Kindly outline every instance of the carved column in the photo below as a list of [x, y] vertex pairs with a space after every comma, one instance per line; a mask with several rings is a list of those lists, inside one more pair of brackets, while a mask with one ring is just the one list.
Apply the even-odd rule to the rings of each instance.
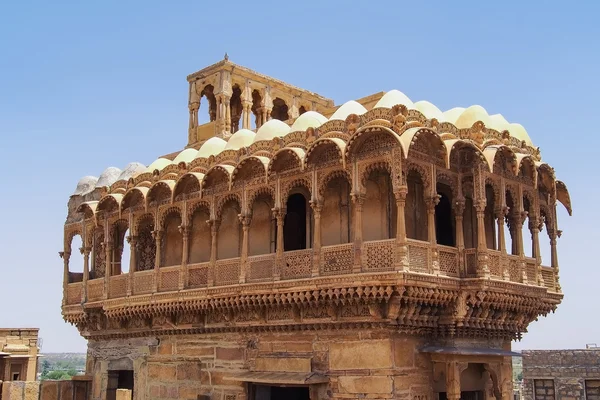
[[548, 234], [550, 238], [551, 252], [551, 265], [553, 269], [555, 279], [556, 291], [560, 291], [561, 288], [559, 282], [559, 266], [557, 250], [557, 237], [561, 237], [560, 236], [561, 231], [557, 230], [553, 228], [548, 230]]
[[435, 222], [435, 206], [439, 203], [440, 199], [440, 195], [436, 195], [426, 199], [426, 204], [428, 220], [428, 241], [430, 242], [432, 251], [432, 273], [436, 274], [440, 274], [440, 269], [438, 253], [437, 248], [436, 227]]
[[505, 221], [506, 216], [508, 212], [508, 208], [506, 206], [502, 206], [496, 210], [496, 214], [498, 235], [498, 250], [500, 251], [501, 255], [500, 259], [501, 271], [504, 280], [508, 281], [510, 280], [510, 276], [507, 263], [507, 257], [505, 233], [504, 227]]
[[394, 192], [395, 195], [397, 211], [396, 232], [396, 245], [395, 268], [397, 270], [408, 271], [409, 269], [408, 251], [405, 218], [405, 207], [408, 190], [407, 186], [402, 186]]
[[312, 208], [313, 212], [314, 222], [314, 240], [313, 245], [314, 255], [312, 269], [312, 276], [314, 277], [319, 275], [320, 271], [321, 249], [322, 244], [321, 229], [321, 217], [322, 205], [317, 201], [313, 201], [311, 200], [310, 204]]
[[80, 250], [83, 255], [83, 259], [84, 265], [83, 263], [82, 295], [82, 302], [87, 301], [87, 283], [89, 279], [89, 263], [90, 255], [92, 248], [87, 246], [80, 249]]
[[245, 283], [247, 279], [248, 272], [248, 262], [249, 242], [248, 238], [249, 230], [249, 226], [251, 222], [251, 217], [247, 215], [240, 214], [238, 217], [242, 226], [242, 242], [240, 262], [240, 272], [239, 283]]
[[462, 371], [461, 364], [456, 361], [452, 360], [446, 362], [446, 392], [447, 400], [460, 400], [461, 396], [460, 376]]
[[151, 232], [155, 240], [155, 244], [156, 250], [155, 254], [154, 283], [154, 292], [158, 292], [159, 282], [159, 270], [161, 263], [161, 248], [163, 232], [159, 230], [155, 230]]
[[460, 276], [466, 276], [467, 272], [465, 268], [464, 259], [464, 251], [465, 247], [464, 240], [464, 228], [463, 224], [465, 205], [465, 198], [460, 198], [454, 203], [453, 207], [455, 216], [455, 228], [456, 246], [458, 250], [459, 256], [459, 270], [458, 272]]
[[137, 267], [137, 236], [129, 235], [126, 239], [130, 246], [130, 259], [129, 274], [128, 295], [135, 293], [134, 284], [135, 284], [134, 277]]
[[198, 111], [200, 106], [200, 102], [195, 102], [188, 105], [190, 117], [189, 115], [189, 124], [188, 133], [189, 131], [188, 144], [196, 142], [197, 138], [196, 134], [198, 125]]
[[276, 254], [276, 265], [274, 273], [274, 279], [279, 280], [281, 275], [281, 271], [283, 267], [284, 263], [284, 222], [286, 211], [283, 207], [279, 209], [273, 209], [277, 224], [277, 231]]
[[215, 277], [215, 271], [217, 256], [217, 244], [218, 236], [219, 220], [210, 220], [206, 222], [208, 222], [211, 227], [211, 250], [209, 270], [208, 277], [208, 286], [213, 286]]
[[360, 193], [353, 193], [351, 197], [354, 204], [355, 215], [354, 224], [355, 231], [354, 232], [354, 256], [353, 273], [357, 273], [361, 271], [362, 259], [361, 261], [362, 253], [362, 245], [363, 241], [362, 230], [362, 215], [363, 207], [366, 196]]
[[485, 216], [486, 200], [476, 200], [475, 207], [477, 219], [477, 255], [478, 269], [477, 267], [478, 276], [486, 278], [490, 278], [490, 272], [487, 263], [488, 259], [487, 254], [487, 244], [485, 230]]
[[187, 284], [189, 274], [187, 264], [188, 266], [189, 246], [189, 230], [187, 226], [182, 225], [178, 227], [178, 228], [182, 236], [182, 259], [181, 268], [179, 276], [179, 288], [180, 290], [184, 289]]
[[113, 268], [112, 257], [113, 243], [108, 240], [105, 244], [105, 258], [106, 262], [105, 269], [104, 295], [104, 299], [108, 298], [109, 293], [109, 289], [110, 277], [113, 273], [112, 268]]
[[70, 251], [65, 251], [63, 252], [59, 252], [59, 256], [63, 259], [63, 300], [62, 304], [64, 305], [66, 304], [67, 290], [68, 285], [69, 281], [69, 267]]
[[245, 129], [250, 129], [251, 127], [251, 119], [252, 111], [251, 113], [252, 102], [250, 101], [243, 101], [242, 104], [243, 113], [242, 122], [242, 128]]

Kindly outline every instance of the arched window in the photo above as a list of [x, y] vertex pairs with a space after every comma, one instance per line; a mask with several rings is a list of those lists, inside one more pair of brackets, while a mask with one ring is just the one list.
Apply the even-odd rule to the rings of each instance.
[[284, 223], [284, 251], [298, 250], [307, 248], [307, 198], [301, 193], [295, 193], [290, 195], [286, 204], [286, 213]]
[[323, 205], [321, 213], [321, 239], [324, 246], [349, 243], [351, 239], [351, 214], [350, 185], [347, 179], [343, 177], [337, 177], [329, 181], [324, 194]]
[[273, 107], [271, 113], [271, 118], [276, 119], [283, 121], [285, 121], [289, 119], [288, 108], [288, 106], [283, 99], [279, 98], [275, 98], [273, 101]]
[[274, 252], [275, 238], [274, 230], [275, 222], [272, 216], [273, 200], [270, 195], [264, 194], [257, 197], [252, 204], [252, 216], [249, 231], [249, 245], [248, 254], [251, 256], [255, 255], [268, 254]]
[[242, 112], [241, 91], [239, 85], [235, 84], [233, 87], [231, 100], [230, 101], [231, 128], [231, 133], [236, 133], [239, 129], [239, 123], [242, 116]]
[[495, 214], [496, 210], [494, 188], [489, 184], [485, 186], [486, 200], [486, 205], [484, 217], [484, 221], [486, 237], [487, 247], [488, 249], [497, 250], [498, 248], [496, 236], [496, 219]]
[[[216, 119], [217, 109], [216, 98], [214, 94], [214, 87], [209, 84], [204, 87], [200, 94], [201, 101], [200, 108], [209, 111], [199, 112], [198, 117], [198, 124], [201, 125], [205, 123], [215, 121]], [[207, 108], [202, 104], [208, 104]], [[201, 99], [204, 97], [206, 99]]]
[[83, 273], [84, 267], [83, 256], [80, 250], [83, 246], [82, 237], [78, 234], [72, 238], [70, 245], [69, 272], [69, 276], [68, 280], [70, 283], [79, 282], [83, 281]]
[[299, 109], [299, 115], [301, 115], [307, 111], [305, 107], [303, 106], [302, 105]]
[[523, 197], [523, 210], [527, 213], [527, 217], [523, 223], [522, 229], [523, 247], [523, 255], [527, 257], [533, 257], [533, 237], [532, 232], [530, 228], [530, 223], [533, 209], [531, 203], [527, 197]]
[[105, 253], [103, 250], [104, 238], [104, 229], [101, 225], [94, 230], [92, 242], [92, 251], [91, 264], [90, 279], [97, 279], [105, 277], [106, 264]]
[[181, 232], [179, 230], [179, 225], [180, 227], [182, 222], [179, 212], [172, 211], [165, 218], [163, 235], [161, 243], [162, 248], [161, 249], [162, 266], [166, 267], [180, 265], [182, 261], [182, 256], [183, 240]]
[[452, 209], [452, 190], [447, 184], [437, 183], [437, 192], [440, 197], [439, 202], [435, 207], [436, 240], [438, 244], [448, 246], [455, 246], [455, 234], [454, 221]]
[[255, 117], [251, 122], [251, 129], [255, 129], [260, 127], [264, 121], [262, 121], [262, 113], [261, 115], [262, 107], [262, 98], [258, 90], [252, 90], [252, 103], [251, 110]]
[[417, 240], [426, 241], [428, 240], [428, 221], [424, 195], [424, 186], [421, 177], [415, 170], [409, 172], [407, 179], [407, 183], [408, 191], [406, 199], [405, 212], [406, 233], [408, 238]]
[[131, 272], [130, 264], [131, 258], [131, 247], [127, 240], [130, 235], [129, 228], [124, 233], [124, 240], [121, 253], [121, 264], [120, 262], [121, 273], [124, 274]]
[[152, 216], [145, 216], [139, 224], [138, 229], [137, 256], [136, 258], [137, 262], [136, 271], [145, 271], [154, 269], [156, 256], [156, 243], [152, 234], [154, 227], [154, 222]]
[[190, 243], [189, 246], [189, 263], [198, 263], [207, 262], [210, 260], [211, 250], [211, 228], [207, 222], [211, 219], [207, 208], [203, 207], [199, 207], [194, 212], [191, 220], [191, 224], [189, 236]]
[[363, 231], [363, 241], [381, 240], [395, 237], [396, 231], [396, 209], [393, 194], [390, 175], [387, 170], [375, 170], [370, 173], [366, 183], [366, 198], [364, 204], [362, 213]]
[[128, 229], [128, 225], [127, 221], [123, 220], [118, 220], [113, 226], [113, 232], [112, 232], [114, 243], [112, 259], [111, 266], [111, 271], [110, 275], [113, 276], [118, 275], [123, 273], [123, 263], [126, 262], [129, 267], [129, 259], [124, 260], [123, 253], [126, 247], [129, 247], [126, 241], [126, 236]]
[[240, 208], [238, 202], [235, 200], [230, 200], [223, 205], [218, 233], [217, 248], [217, 259], [222, 259], [235, 258], [240, 256], [241, 225], [239, 220]]

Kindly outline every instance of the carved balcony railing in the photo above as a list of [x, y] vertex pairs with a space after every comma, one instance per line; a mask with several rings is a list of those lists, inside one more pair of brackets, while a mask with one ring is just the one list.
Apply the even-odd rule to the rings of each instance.
[[369, 241], [363, 243], [362, 252], [362, 271], [366, 272], [373, 271], [377, 271], [394, 270], [394, 245], [397, 239], [389, 239], [387, 240]]
[[76, 283], [72, 283], [68, 284], [66, 294], [66, 304], [69, 305], [80, 304], [82, 300], [82, 284], [78, 282]]
[[268, 280], [272, 280], [274, 276], [274, 271], [276, 260], [276, 254], [267, 254], [263, 255], [251, 256], [248, 259], [248, 281], [251, 282]]
[[111, 275], [109, 283], [109, 298], [116, 298], [125, 297], [127, 293], [128, 280], [129, 276], [128, 274], [122, 274], [118, 275], [112, 276]]
[[206, 287], [208, 284], [208, 279], [209, 269], [210, 263], [208, 262], [193, 264], [188, 265], [187, 278], [187, 285], [184, 286], [187, 288], [197, 288]]
[[[166, 267], [88, 280], [86, 291], [82, 282], [68, 283], [65, 289], [64, 300], [66, 306], [145, 294], [172, 292], [216, 286], [227, 286], [238, 285], [242, 282], [273, 282], [279, 280], [304, 279], [316, 276], [329, 276], [355, 274], [367, 274], [373, 272], [392, 271], [401, 265], [396, 258], [396, 239], [362, 242], [360, 253], [360, 268], [356, 264], [356, 244], [350, 243], [322, 247], [318, 254], [312, 249], [308, 249], [250, 256], [245, 261], [239, 257], [208, 262]], [[432, 245], [428, 242], [409, 239], [407, 243], [409, 265], [408, 270], [403, 272], [444, 276], [454, 278], [465, 278], [488, 279], [525, 285], [546, 287], [550, 292], [559, 292], [558, 278], [554, 269], [550, 267], [540, 266], [535, 258], [505, 254], [496, 250], [486, 249], [483, 259], [476, 249], [462, 249], [439, 245]], [[485, 274], [479, 263], [486, 258], [489, 274]]]
[[410, 269], [416, 272], [426, 273], [430, 272], [431, 268], [431, 254], [430, 250], [431, 246], [430, 242], [426, 242], [410, 239], [408, 241], [408, 253]]
[[155, 274], [154, 270], [150, 270], [146, 271], [134, 272], [133, 289], [132, 291], [134, 295], [143, 294], [151, 293], [154, 288], [154, 282]]
[[173, 291], [177, 291], [179, 287], [179, 283], [180, 271], [181, 270], [180, 266], [171, 266], [169, 267], [164, 267], [159, 269], [159, 281], [158, 290], [162, 292]]
[[347, 243], [345, 244], [326, 246], [322, 247], [320, 261], [320, 273], [323, 275], [331, 275], [348, 274], [352, 272], [354, 253], [354, 243]]
[[293, 279], [310, 277], [312, 272], [313, 254], [313, 249], [306, 249], [304, 250], [297, 250], [284, 252], [283, 263], [281, 266], [281, 279]]
[[103, 299], [104, 295], [104, 285], [105, 281], [104, 278], [97, 278], [99, 279], [94, 279], [87, 282], [87, 295], [88, 299], [87, 300], [91, 302], [95, 301], [99, 301]]

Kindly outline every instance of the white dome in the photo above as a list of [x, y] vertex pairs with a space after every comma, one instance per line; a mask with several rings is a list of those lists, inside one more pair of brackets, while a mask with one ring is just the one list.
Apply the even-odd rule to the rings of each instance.
[[507, 120], [500, 114], [494, 114], [489, 117], [490, 122], [490, 126], [489, 127], [498, 131], [501, 132], [509, 129], [509, 124]]
[[171, 164], [171, 161], [165, 158], [159, 158], [152, 163], [151, 163], [149, 167], [147, 168], [145, 172], [147, 172], [151, 173], [155, 170], [161, 171], [163, 169], [168, 165]]
[[436, 106], [431, 103], [427, 101], [419, 101], [413, 104], [414, 108], [422, 113], [426, 118], [430, 119], [434, 118], [440, 121], [444, 120], [444, 115]]
[[98, 180], [98, 178], [93, 176], [86, 176], [82, 178], [81, 178], [78, 183], [76, 189], [73, 194], [74, 195], [84, 195], [93, 191], [95, 187]]
[[454, 124], [459, 117], [465, 110], [465, 108], [461, 107], [456, 107], [451, 109], [444, 112], [443, 111], [444, 122], [448, 122]]
[[212, 155], [219, 154], [225, 147], [227, 143], [226, 141], [220, 138], [216, 137], [212, 137], [205, 142], [204, 142], [196, 154], [195, 158], [202, 158], [200, 157], [208, 158]]
[[195, 157], [198, 151], [195, 149], [191, 148], [187, 148], [179, 153], [175, 158], [172, 163], [173, 164], [179, 164], [180, 162], [184, 162], [188, 163], [192, 161]]
[[530, 146], [534, 146], [527, 132], [524, 127], [520, 124], [516, 123], [511, 123], [508, 128], [510, 135], [520, 140], [525, 141], [526, 144]]
[[290, 127], [285, 123], [277, 119], [273, 119], [268, 121], [259, 128], [254, 139], [254, 143], [263, 140], [270, 140], [276, 137], [282, 137], [290, 132]]
[[138, 162], [131, 162], [125, 167], [121, 173], [118, 178], [118, 180], [127, 180], [132, 177], [134, 177], [142, 173], [146, 170], [146, 166]]
[[353, 100], [352, 100], [345, 103], [337, 109], [333, 115], [331, 116], [329, 120], [345, 120], [351, 114], [361, 115], [367, 112], [366, 108], [359, 103]]
[[227, 142], [226, 146], [225, 146], [224, 150], [237, 150], [241, 148], [249, 146], [253, 141], [256, 135], [254, 132], [248, 129], [240, 129], [231, 136]]
[[486, 126], [490, 126], [490, 121], [489, 116], [486, 110], [482, 107], [478, 105], [473, 105], [464, 110], [462, 114], [456, 119], [455, 126], [460, 129], [471, 128], [475, 122], [479, 121], [483, 122]]
[[327, 118], [319, 113], [314, 111], [307, 111], [298, 117], [294, 122], [291, 127], [291, 132], [301, 131], [305, 131], [309, 128], [316, 128], [327, 122]]
[[122, 172], [119, 168], [113, 167], [108, 167], [100, 176], [96, 183], [96, 187], [106, 187], [110, 186], [117, 181]]
[[413, 108], [413, 102], [403, 93], [397, 90], [391, 90], [384, 94], [384, 95], [376, 104], [373, 108], [391, 108], [396, 105], [401, 104], [409, 108]]

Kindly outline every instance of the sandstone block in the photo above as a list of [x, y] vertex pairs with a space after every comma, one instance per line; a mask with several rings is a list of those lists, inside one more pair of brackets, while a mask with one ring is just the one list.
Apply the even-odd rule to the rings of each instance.
[[177, 366], [177, 380], [194, 380], [196, 381], [201, 379], [201, 367], [199, 363], [184, 363], [186, 364], [181, 364]]
[[376, 369], [387, 368], [392, 368], [392, 349], [390, 340], [373, 340], [369, 341], [332, 343], [330, 347], [329, 358], [331, 370]]
[[281, 358], [269, 358], [265, 357], [256, 359], [256, 371], [268, 371], [279, 372], [283, 371], [290, 372], [311, 372], [311, 358], [295, 358], [291, 357]]
[[46, 381], [41, 383], [41, 394], [40, 398], [43, 400], [57, 400], [58, 398], [58, 387], [57, 383], [49, 381]]
[[131, 400], [132, 398], [132, 391], [127, 389], [117, 389], [116, 394], [116, 400]]
[[168, 342], [164, 343], [161, 343], [158, 348], [158, 354], [161, 355], [171, 355], [173, 352], [173, 347], [172, 343]]
[[338, 385], [341, 393], [358, 394], [392, 394], [392, 379], [387, 376], [340, 376], [338, 380]]
[[174, 365], [162, 364], [150, 364], [148, 370], [149, 378], [157, 379], [160, 381], [171, 381], [176, 380], [176, 368]]
[[216, 350], [216, 358], [221, 360], [234, 361], [242, 361], [244, 357], [244, 351], [239, 348], [227, 348], [217, 347]]

